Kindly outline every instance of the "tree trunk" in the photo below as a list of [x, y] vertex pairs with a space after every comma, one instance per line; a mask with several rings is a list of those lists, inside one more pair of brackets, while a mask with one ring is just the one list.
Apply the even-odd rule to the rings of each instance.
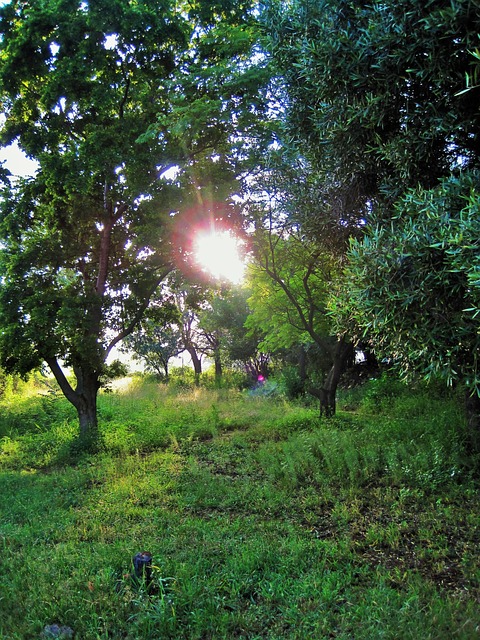
[[195, 348], [191, 346], [187, 347], [188, 352], [191, 357], [194, 369], [195, 377], [195, 384], [198, 385], [200, 381], [200, 377], [202, 370], [201, 360], [199, 357]]
[[80, 432], [80, 442], [82, 447], [89, 448], [95, 448], [97, 444], [98, 436], [97, 401], [98, 391], [100, 386], [98, 373], [90, 369], [88, 370], [73, 367], [77, 380], [77, 386], [75, 392], [76, 397], [73, 403], [77, 410], [79, 420]]
[[465, 405], [469, 442], [472, 452], [480, 452], [480, 396], [474, 391], [467, 389], [465, 399]]
[[47, 363], [52, 371], [62, 391], [69, 402], [76, 408], [80, 427], [79, 439], [87, 446], [94, 445], [98, 437], [97, 400], [97, 396], [100, 386], [98, 373], [91, 368], [74, 367], [74, 372], [77, 382], [76, 388], [73, 389], [66, 377], [62, 369], [55, 358], [47, 359]]
[[298, 373], [301, 386], [301, 392], [304, 392], [307, 379], [307, 353], [304, 345], [300, 345], [299, 351], [298, 366]]
[[95, 440], [98, 434], [97, 403], [97, 390], [92, 390], [87, 393], [83, 393], [79, 403], [76, 407], [78, 415], [80, 428], [80, 440], [86, 442]]
[[215, 378], [218, 383], [221, 380], [223, 372], [221, 358], [219, 349], [215, 349], [214, 354], [215, 377]]
[[333, 417], [336, 412], [336, 394], [339, 381], [341, 376], [344, 371], [349, 360], [352, 356], [353, 351], [353, 347], [352, 343], [346, 341], [344, 337], [338, 339], [335, 349], [332, 366], [327, 376], [323, 387], [319, 389], [308, 389], [311, 394], [319, 398], [320, 402], [320, 417], [324, 416], [327, 418]]

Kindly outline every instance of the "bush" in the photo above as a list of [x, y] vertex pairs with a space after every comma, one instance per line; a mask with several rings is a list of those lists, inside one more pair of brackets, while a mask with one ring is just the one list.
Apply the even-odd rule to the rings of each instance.
[[278, 380], [280, 387], [288, 399], [293, 400], [298, 398], [303, 395], [305, 391], [304, 386], [305, 386], [298, 373], [298, 369], [295, 367], [289, 366], [291, 367], [285, 367], [279, 375]]
[[218, 379], [215, 375], [215, 370], [213, 366], [203, 372], [200, 378], [200, 386], [207, 389], [241, 389], [249, 387], [248, 377], [244, 371], [229, 369], [224, 369], [221, 376]]
[[397, 378], [386, 373], [379, 378], [371, 380], [365, 385], [362, 406], [365, 410], [374, 413], [380, 413], [391, 408], [393, 399], [404, 395], [407, 388], [406, 384]]
[[191, 367], [185, 366], [179, 367], [171, 367], [169, 375], [169, 386], [180, 389], [187, 389], [191, 388], [195, 386], [195, 372]]

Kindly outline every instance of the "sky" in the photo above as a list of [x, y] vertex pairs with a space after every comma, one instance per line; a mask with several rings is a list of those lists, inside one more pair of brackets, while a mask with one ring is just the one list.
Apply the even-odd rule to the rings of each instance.
[[15, 177], [25, 177], [31, 175], [35, 172], [36, 163], [26, 157], [16, 144], [14, 144], [4, 148], [0, 148], [0, 161], [5, 161], [5, 165]]

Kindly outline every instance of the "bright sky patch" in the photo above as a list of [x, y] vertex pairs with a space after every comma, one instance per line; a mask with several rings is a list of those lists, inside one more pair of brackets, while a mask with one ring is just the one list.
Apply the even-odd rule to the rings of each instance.
[[245, 268], [245, 264], [240, 254], [240, 248], [241, 244], [239, 240], [227, 231], [215, 231], [200, 233], [197, 237], [194, 244], [195, 258], [200, 267], [214, 277], [219, 279], [228, 280], [233, 283], [238, 284], [243, 280]]

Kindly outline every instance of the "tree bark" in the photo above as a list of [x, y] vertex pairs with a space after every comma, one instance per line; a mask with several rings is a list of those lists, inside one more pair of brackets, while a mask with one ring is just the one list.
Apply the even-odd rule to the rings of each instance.
[[98, 434], [97, 403], [97, 390], [91, 390], [86, 393], [84, 392], [77, 406], [77, 411], [79, 420], [80, 432], [80, 440], [87, 442], [95, 440]]
[[191, 357], [194, 369], [195, 377], [195, 383], [198, 385], [200, 381], [200, 377], [202, 370], [201, 360], [198, 355], [196, 349], [192, 346], [186, 346], [187, 351]]
[[309, 389], [309, 393], [320, 399], [320, 417], [332, 418], [336, 412], [336, 394], [339, 381], [341, 376], [344, 371], [349, 360], [352, 357], [353, 347], [352, 343], [346, 341], [343, 336], [337, 340], [334, 353], [332, 366], [321, 389]]
[[85, 443], [94, 442], [98, 434], [97, 405], [97, 396], [100, 385], [98, 372], [93, 368], [86, 366], [74, 367], [74, 371], [77, 381], [77, 386], [75, 392], [77, 397], [75, 405], [78, 414], [80, 427], [80, 440], [85, 441]]
[[304, 392], [307, 379], [307, 353], [304, 345], [302, 344], [299, 349], [298, 368], [298, 373], [301, 386], [301, 392]]
[[76, 409], [79, 421], [80, 433], [80, 440], [86, 443], [90, 442], [93, 443], [97, 437], [98, 433], [97, 404], [97, 400], [98, 390], [100, 386], [98, 373], [93, 370], [86, 371], [80, 367], [74, 367], [74, 371], [77, 382], [77, 387], [73, 389], [56, 359], [52, 358], [46, 360], [49, 366], [62, 391], [67, 399]]
[[218, 382], [221, 380], [223, 372], [222, 367], [222, 363], [221, 359], [220, 350], [215, 348], [214, 355], [215, 377], [216, 381]]
[[467, 389], [465, 399], [465, 405], [469, 443], [472, 452], [480, 452], [480, 396], [474, 391]]

